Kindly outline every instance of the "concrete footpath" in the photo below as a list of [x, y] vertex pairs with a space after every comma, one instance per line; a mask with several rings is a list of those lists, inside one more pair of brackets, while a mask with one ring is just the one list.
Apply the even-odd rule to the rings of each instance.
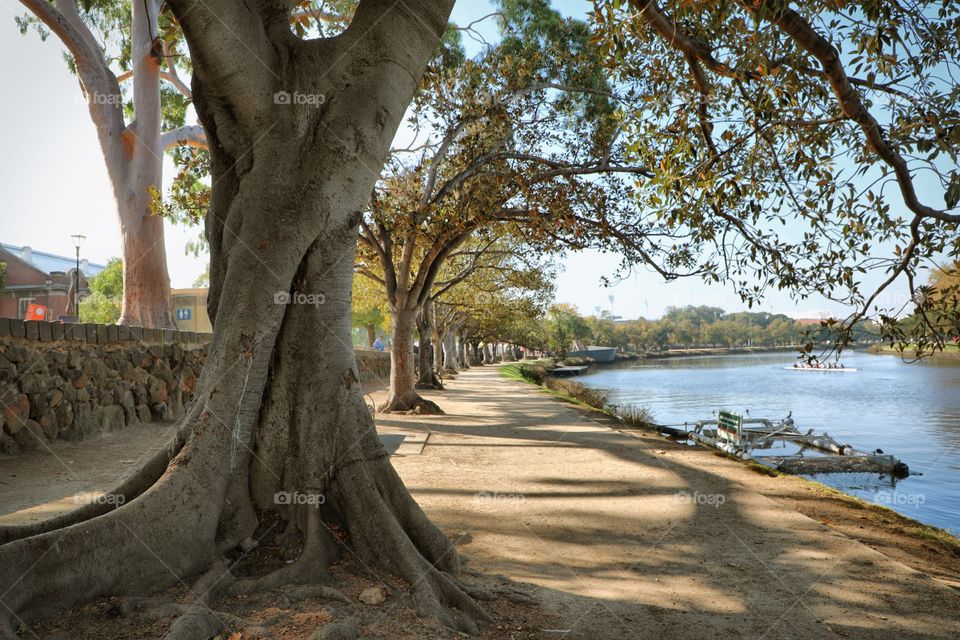
[[475, 567], [535, 585], [554, 618], [554, 636], [561, 638], [960, 638], [960, 592], [761, 494], [752, 487], [761, 482], [792, 481], [760, 476], [737, 463], [705, 451], [671, 443], [657, 436], [622, 433], [601, 417], [553, 398], [538, 388], [502, 378], [494, 366], [462, 372], [446, 391], [429, 394], [448, 414], [434, 417], [379, 417], [380, 430], [421, 429], [429, 434], [420, 455], [395, 456], [394, 465], [428, 514], [451, 536], [460, 538], [459, 548]]

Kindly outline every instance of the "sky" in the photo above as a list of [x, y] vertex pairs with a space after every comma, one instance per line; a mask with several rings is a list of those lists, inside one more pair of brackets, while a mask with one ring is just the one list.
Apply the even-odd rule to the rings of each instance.
[[[16, 0], [0, 0], [0, 87], [5, 88], [0, 104], [0, 138], [4, 143], [4, 153], [0, 155], [0, 241], [63, 255], [74, 255], [71, 234], [86, 235], [81, 254], [92, 262], [103, 263], [122, 252], [114, 198], [96, 136], [75, 77], [67, 70], [60, 42], [53, 36], [43, 43], [36, 33], [20, 34], [13, 18], [25, 12]], [[693, 279], [664, 283], [658, 274], [642, 269], [609, 289], [602, 286], [602, 278], [613, 276], [621, 260], [617, 255], [589, 251], [567, 256], [557, 283], [556, 301], [575, 304], [583, 314], [593, 314], [598, 307], [626, 318], [661, 316], [666, 307], [704, 304], [734, 311], [747, 309], [730, 286], [708, 285]], [[186, 255], [185, 246], [201, 230], [167, 224], [166, 247], [171, 284], [176, 288], [189, 287], [205, 269], [206, 259]], [[822, 299], [794, 302], [784, 293], [774, 293], [758, 310], [781, 313], [794, 317], [821, 317], [826, 314], [843, 315], [843, 307]], [[463, 26], [493, 11], [485, 0], [460, 0], [454, 10], [453, 20]], [[553, 4], [569, 15], [583, 15], [593, 4], [587, 0], [558, 0]], [[174, 174], [173, 163], [168, 158], [164, 167], [165, 180]], [[892, 305], [902, 302], [893, 293], [886, 301]], [[468, 53], [476, 46], [466, 37]]]

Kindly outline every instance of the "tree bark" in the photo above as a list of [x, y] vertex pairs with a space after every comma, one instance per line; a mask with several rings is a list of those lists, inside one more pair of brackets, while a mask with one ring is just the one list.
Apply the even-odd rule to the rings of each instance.
[[163, 219], [150, 213], [149, 195], [150, 187], [161, 184], [160, 168], [158, 165], [154, 179], [143, 176], [130, 177], [138, 183], [128, 190], [130, 198], [119, 206], [121, 232], [123, 240], [123, 298], [121, 314], [118, 324], [153, 328], [174, 329], [171, 288], [167, 267], [164, 237]]
[[[415, 386], [416, 375], [414, 369], [413, 329], [418, 315], [416, 310], [392, 311], [393, 325], [393, 339], [391, 353], [391, 373], [388, 397], [385, 403], [377, 409], [382, 412], [401, 411], [418, 411], [424, 413], [443, 413], [436, 404], [424, 398], [417, 393]], [[421, 360], [425, 347], [421, 340], [420, 348]]]
[[420, 342], [418, 357], [418, 380], [415, 388], [425, 389], [443, 390], [443, 385], [437, 377], [434, 367], [435, 352], [439, 348], [431, 341], [432, 330], [427, 319], [427, 315], [422, 311], [415, 316]]
[[368, 347], [373, 347], [376, 340], [376, 326], [372, 323], [368, 323], [365, 327], [367, 331], [367, 337]]
[[469, 359], [467, 355], [467, 347], [465, 338], [462, 333], [457, 335], [456, 342], [457, 347], [456, 348], [457, 360], [458, 366], [462, 369], [466, 369], [470, 367]]
[[485, 363], [481, 352], [479, 342], [474, 340], [469, 342], [467, 346], [470, 363], [471, 366], [481, 366]]
[[[368, 564], [388, 570], [408, 583], [419, 612], [468, 633], [488, 618], [455, 580], [460, 560], [454, 547], [420, 510], [389, 463], [363, 399], [350, 338], [350, 300], [358, 216], [377, 178], [370, 166], [380, 167], [419, 78], [444, 28], [453, 1], [408, 0], [401, 6], [362, 0], [350, 28], [333, 43], [304, 42], [292, 36], [284, 16], [279, 25], [261, 23], [278, 17], [275, 10], [250, 11], [231, 3], [171, 1], [192, 49], [196, 106], [211, 143], [213, 194], [206, 229], [211, 248], [210, 309], [215, 328], [193, 404], [178, 426], [176, 438], [125, 486], [123, 505], [110, 510], [81, 510], [51, 525], [1, 532], [0, 587], [5, 607], [0, 610], [0, 636], [15, 638], [12, 622], [106, 595], [131, 595], [157, 590], [212, 570], [217, 588], [262, 589], [321, 580], [344, 545]], [[300, 559], [272, 574], [236, 581], [223, 566], [224, 555], [252, 536], [264, 510], [275, 510], [285, 517]], [[328, 95], [325, 109], [312, 111], [273, 101], [280, 88]], [[302, 503], [288, 496], [323, 497]], [[348, 535], [345, 540], [330, 533], [334, 526]]]
[[162, 217], [155, 216], [151, 205], [155, 192], [162, 187], [163, 148], [161, 142], [161, 127], [160, 62], [155, 54], [154, 41], [157, 32], [159, 5], [155, 0], [132, 3], [131, 15], [134, 121], [121, 136], [128, 159], [124, 169], [117, 168], [113, 173], [124, 176], [114, 181], [123, 246], [123, 266], [124, 290], [120, 324], [169, 329], [174, 328], [170, 282], [167, 268]]
[[448, 328], [443, 337], [443, 371], [457, 373], [458, 367], [456, 357], [456, 341], [453, 329]]

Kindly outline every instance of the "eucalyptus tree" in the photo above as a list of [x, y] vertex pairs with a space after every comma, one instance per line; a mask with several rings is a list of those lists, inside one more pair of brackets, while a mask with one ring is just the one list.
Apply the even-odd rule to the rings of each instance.
[[[69, 69], [75, 73], [101, 148], [116, 203], [123, 246], [123, 296], [119, 324], [159, 328], [174, 328], [162, 217], [190, 224], [201, 222], [209, 200], [207, 143], [204, 130], [192, 117], [193, 92], [190, 86], [191, 61], [176, 19], [166, 4], [157, 0], [136, 1], [132, 0], [19, 0], [29, 13], [16, 19], [22, 34], [34, 28], [44, 40], [52, 33], [65, 48]], [[351, 11], [354, 1], [338, 0], [322, 11], [315, 1], [306, 3], [290, 17], [294, 29], [303, 35], [340, 24]], [[167, 199], [162, 198], [163, 158], [168, 152], [178, 168]]]
[[[206, 132], [211, 160], [212, 191], [206, 227], [211, 256], [209, 304], [215, 327], [193, 404], [178, 424], [174, 438], [140, 470], [111, 493], [125, 499], [99, 502], [41, 523], [0, 528], [0, 629], [6, 638], [16, 637], [11, 622], [87, 599], [155, 591], [199, 575], [192, 598], [168, 637], [211, 637], [224, 625], [224, 619], [206, 607], [211, 592], [241, 592], [329, 580], [328, 566], [344, 548], [369, 567], [387, 570], [404, 580], [420, 613], [467, 632], [489, 618], [461, 586], [458, 551], [416, 504], [388, 460], [362, 396], [350, 336], [350, 299], [359, 220], [407, 107], [445, 29], [453, 0], [361, 0], [347, 28], [331, 37], [300, 37], [289, 24], [297, 2], [205, 0], [168, 0], [190, 48], [196, 110]], [[264, 576], [235, 580], [225, 559], [248, 549], [263, 514], [278, 512], [297, 560]], [[277, 500], [284, 493], [310, 497], [304, 501]]]
[[[657, 174], [641, 190], [639, 204], [660, 213], [672, 228], [689, 234], [689, 250], [707, 279], [733, 281], [744, 300], [754, 304], [771, 288], [787, 289], [800, 298], [816, 293], [850, 304], [855, 310], [843, 323], [840, 347], [852, 338], [852, 327], [867, 314], [877, 314], [887, 340], [907, 339], [930, 348], [941, 348], [947, 335], [929, 316], [949, 311], [921, 291], [924, 270], [960, 254], [960, 171], [956, 168], [960, 140], [960, 89], [957, 60], [960, 49], [960, 3], [939, 1], [842, 3], [825, 1], [746, 0], [717, 3], [633, 0], [616, 2], [595, 1], [595, 38], [618, 84], [630, 86], [647, 98], [640, 108], [623, 112], [625, 129], [636, 161], [658, 166]], [[906, 337], [897, 329], [896, 315], [912, 308], [919, 319]], [[896, 282], [906, 286], [906, 309], [887, 301]]]
[[187, 109], [193, 94], [183, 77], [182, 46], [172, 15], [162, 11], [159, 0], [134, 1], [108, 0], [78, 3], [73, 0], [20, 0], [30, 13], [17, 20], [22, 32], [35, 27], [45, 39], [52, 32], [66, 49], [70, 69], [75, 72], [97, 135], [116, 202], [122, 242], [124, 293], [119, 323], [151, 327], [174, 328], [169, 277], [167, 270], [162, 217], [154, 215], [153, 201], [162, 184], [163, 152], [184, 145], [206, 145], [201, 126], [187, 124]]

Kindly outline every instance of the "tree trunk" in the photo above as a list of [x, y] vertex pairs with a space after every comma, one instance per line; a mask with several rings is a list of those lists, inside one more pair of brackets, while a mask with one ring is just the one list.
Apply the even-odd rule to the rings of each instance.
[[431, 340], [433, 349], [432, 354], [432, 368], [438, 372], [443, 370], [443, 359], [444, 337], [443, 333], [434, 325], [431, 326]]
[[[206, 229], [211, 251], [210, 309], [215, 328], [194, 400], [171, 442], [117, 490], [124, 500], [102, 502], [35, 525], [0, 528], [1, 636], [15, 638], [12, 622], [83, 600], [155, 591], [209, 570], [217, 589], [238, 593], [323, 580], [340, 547], [347, 546], [365, 565], [385, 568], [408, 583], [419, 612], [465, 632], [477, 632], [476, 622], [490, 620], [455, 580], [460, 558], [450, 542], [423, 514], [392, 467], [364, 402], [350, 337], [350, 300], [358, 218], [377, 177], [368, 167], [381, 167], [421, 72], [443, 30], [452, 4], [410, 0], [397, 10], [362, 0], [349, 32], [305, 70], [304, 50], [286, 27], [270, 31], [276, 42], [257, 29], [260, 20], [276, 18], [275, 10], [240, 10], [230, 3], [216, 5], [243, 41], [217, 37], [218, 24], [209, 6], [171, 0], [193, 52], [196, 105], [210, 140], [213, 193]], [[299, 551], [298, 561], [259, 578], [234, 579], [224, 560], [253, 535], [265, 510], [277, 511], [286, 518], [290, 551]], [[275, 103], [278, 76], [281, 87], [332, 96], [324, 109]], [[276, 69], [267, 74], [247, 57], [253, 47], [261, 66]], [[175, 626], [169, 637], [181, 638], [184, 626]], [[260, 77], [259, 93], [247, 85]], [[285, 47], [283, 65], [273, 58]]]
[[120, 205], [120, 217], [123, 242], [123, 299], [121, 315], [117, 324], [155, 328], [176, 329], [173, 319], [171, 289], [167, 267], [164, 238], [163, 219], [149, 212], [149, 203], [142, 202], [149, 193], [148, 186], [160, 185], [159, 167], [155, 182], [144, 180], [141, 184], [130, 189], [131, 201]]
[[456, 373], [458, 369], [456, 358], [456, 346], [454, 332], [448, 328], [444, 334], [443, 339], [443, 372], [449, 372]]
[[471, 366], [482, 366], [484, 363], [479, 344], [477, 341], [471, 341], [468, 345], [468, 350]]
[[[376, 339], [376, 326], [372, 323], [368, 323], [365, 327], [367, 331], [367, 337], [368, 347], [373, 347], [375, 343]], [[412, 341], [411, 346], [412, 348]]]
[[416, 322], [420, 339], [420, 346], [418, 356], [418, 381], [415, 388], [424, 389], [444, 390], [442, 384], [437, 377], [434, 367], [434, 354], [437, 347], [433, 345], [431, 338], [432, 332], [425, 312], [421, 311], [417, 316]]
[[[392, 311], [393, 327], [390, 384], [387, 401], [377, 409], [382, 412], [401, 411], [418, 411], [422, 413], [443, 413], [436, 404], [423, 398], [416, 391], [415, 386], [413, 330], [417, 315], [417, 310]], [[422, 360], [425, 347], [421, 339], [420, 350]]]
[[171, 292], [165, 251], [163, 219], [154, 214], [152, 203], [156, 191], [162, 188], [163, 147], [161, 143], [161, 128], [162, 124], [159, 62], [152, 53], [157, 28], [159, 7], [156, 0], [134, 2], [132, 6], [133, 87], [134, 123], [122, 135], [127, 162], [124, 170], [112, 171], [123, 245], [123, 301], [119, 324], [155, 328], [174, 329]]
[[467, 347], [465, 339], [462, 334], [457, 336], [457, 358], [458, 366], [463, 369], [467, 369], [471, 366], [467, 354]]

